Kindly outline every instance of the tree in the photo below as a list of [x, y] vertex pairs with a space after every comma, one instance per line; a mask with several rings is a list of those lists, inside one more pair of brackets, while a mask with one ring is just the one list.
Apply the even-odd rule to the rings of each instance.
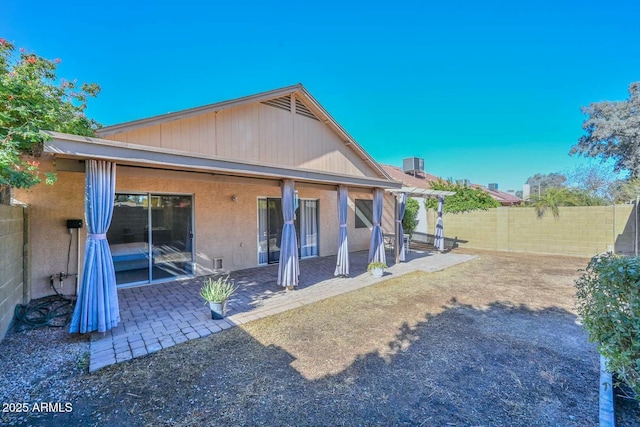
[[[458, 213], [476, 210], [487, 210], [487, 209], [500, 206], [499, 202], [492, 198], [490, 194], [480, 188], [476, 188], [454, 183], [453, 181], [446, 181], [439, 179], [431, 184], [431, 188], [435, 190], [453, 191], [457, 193], [452, 196], [448, 196], [444, 205], [444, 213]], [[437, 209], [438, 199], [430, 198], [425, 200], [425, 207], [435, 209]]]
[[[42, 147], [46, 137], [40, 130], [49, 130], [87, 136], [93, 136], [99, 124], [95, 121], [86, 117], [84, 113], [88, 97], [96, 97], [100, 89], [97, 84], [86, 84], [79, 85], [75, 82], [57, 78], [56, 70], [59, 59], [49, 60], [22, 49], [16, 57], [14, 44], [0, 37], [0, 142], [0, 190], [5, 196], [10, 188], [29, 188], [41, 182], [38, 157], [42, 151]], [[55, 174], [46, 174], [46, 182], [51, 185], [55, 180]]]
[[403, 230], [408, 234], [412, 234], [417, 226], [417, 222], [416, 218], [419, 210], [419, 204], [417, 200], [410, 198], [408, 198], [406, 202], [404, 216], [402, 220]]
[[564, 188], [567, 180], [566, 176], [560, 173], [550, 173], [546, 174], [536, 173], [536, 174], [528, 178], [526, 182], [530, 187], [530, 192], [533, 196], [533, 194], [540, 195], [544, 191], [549, 188]]
[[614, 160], [615, 172], [629, 171], [633, 178], [640, 177], [640, 82], [634, 82], [629, 85], [629, 99], [622, 101], [607, 101], [595, 102], [581, 109], [587, 117], [582, 126], [586, 133], [570, 151], [571, 155], [577, 154], [598, 159], [602, 161]]
[[611, 169], [598, 165], [593, 164], [589, 165], [579, 165], [573, 170], [567, 173], [567, 187], [581, 191], [595, 198], [604, 199], [612, 202], [615, 197], [615, 188], [619, 180], [615, 173]]

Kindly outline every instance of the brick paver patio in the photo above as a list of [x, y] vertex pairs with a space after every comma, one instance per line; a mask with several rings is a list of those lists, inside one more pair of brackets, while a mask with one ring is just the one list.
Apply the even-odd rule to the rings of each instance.
[[92, 334], [90, 349], [90, 371], [158, 351], [189, 340], [204, 337], [225, 329], [367, 286], [417, 270], [437, 271], [472, 259], [476, 256], [451, 253], [443, 254], [427, 251], [414, 251], [407, 255], [407, 262], [394, 265], [391, 253], [387, 254], [387, 263], [390, 267], [382, 278], [375, 278], [366, 272], [367, 252], [354, 252], [350, 254], [350, 278], [334, 277], [335, 256], [307, 259], [300, 262], [300, 282], [295, 291], [288, 292], [276, 284], [278, 265], [271, 265], [234, 272], [230, 275], [239, 289], [228, 303], [228, 316], [222, 320], [212, 320], [209, 308], [198, 294], [204, 277], [118, 290], [121, 320], [120, 324], [109, 332]]

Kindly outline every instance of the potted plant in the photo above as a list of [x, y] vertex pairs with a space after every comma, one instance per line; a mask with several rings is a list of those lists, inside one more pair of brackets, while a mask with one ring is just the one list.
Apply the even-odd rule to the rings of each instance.
[[386, 264], [382, 262], [376, 262], [374, 261], [369, 264], [367, 269], [371, 274], [374, 277], [383, 277], [384, 269], [388, 268]]
[[226, 307], [227, 301], [237, 289], [229, 279], [229, 275], [225, 277], [220, 277], [216, 280], [210, 277], [206, 279], [201, 289], [200, 294], [210, 306], [212, 319], [223, 319], [226, 313]]

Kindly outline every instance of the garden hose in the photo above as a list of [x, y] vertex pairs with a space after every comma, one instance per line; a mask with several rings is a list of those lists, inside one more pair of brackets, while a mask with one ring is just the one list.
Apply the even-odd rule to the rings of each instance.
[[73, 312], [73, 303], [74, 301], [59, 294], [40, 299], [32, 302], [26, 305], [19, 304], [15, 307], [14, 314], [14, 326], [15, 330], [29, 330], [44, 326], [57, 327], [62, 327], [67, 324], [70, 316]]

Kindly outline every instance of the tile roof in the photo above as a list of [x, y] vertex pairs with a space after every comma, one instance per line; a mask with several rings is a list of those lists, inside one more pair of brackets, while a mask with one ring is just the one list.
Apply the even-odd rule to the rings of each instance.
[[[439, 177], [423, 172], [414, 177], [414, 176], [407, 174], [400, 168], [392, 165], [380, 164], [386, 173], [394, 180], [402, 182], [404, 186], [427, 189], [431, 189], [430, 183], [438, 180]], [[476, 188], [480, 188], [490, 194], [495, 199], [503, 205], [508, 205], [519, 204], [522, 200], [514, 195], [512, 194], [497, 190], [491, 190], [484, 186], [477, 184], [471, 184], [472, 187]]]

